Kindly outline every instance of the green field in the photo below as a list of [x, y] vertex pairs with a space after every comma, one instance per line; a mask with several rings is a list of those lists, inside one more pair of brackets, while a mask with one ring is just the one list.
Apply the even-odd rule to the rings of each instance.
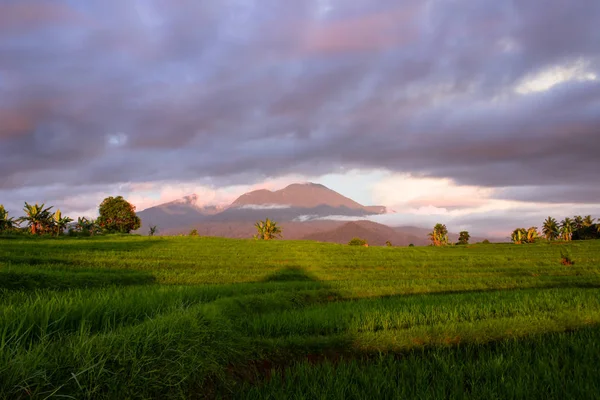
[[[500, 244], [445, 247], [369, 248], [309, 242], [236, 240], [211, 238], [117, 236], [73, 239], [0, 238], [0, 398], [71, 398], [75, 399], [176, 398], [306, 399], [453, 398], [506, 399], [510, 398], [577, 399], [600, 398], [600, 241], [527, 245]], [[575, 265], [561, 265], [561, 250], [570, 248]]]

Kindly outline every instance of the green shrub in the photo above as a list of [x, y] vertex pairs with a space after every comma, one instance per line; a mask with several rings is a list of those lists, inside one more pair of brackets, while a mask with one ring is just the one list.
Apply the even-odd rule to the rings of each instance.
[[359, 238], [353, 238], [348, 244], [348, 245], [353, 246], [363, 246], [367, 245], [367, 241], [363, 239]]

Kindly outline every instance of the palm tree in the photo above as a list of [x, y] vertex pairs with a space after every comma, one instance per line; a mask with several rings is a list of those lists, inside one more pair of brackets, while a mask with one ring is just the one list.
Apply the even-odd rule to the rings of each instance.
[[511, 236], [511, 240], [516, 244], [521, 244], [526, 240], [527, 236], [527, 230], [523, 228], [517, 228], [512, 232]]
[[432, 232], [428, 234], [433, 246], [443, 246], [447, 245], [448, 241], [448, 231], [446, 225], [438, 223], [434, 227]]
[[538, 229], [537, 227], [531, 227], [527, 230], [526, 235], [526, 239], [527, 243], [533, 243], [537, 240], [539, 236]]
[[584, 219], [583, 217], [579, 215], [580, 216], [574, 216], [573, 221], [573, 226], [575, 230], [579, 230], [583, 228], [584, 225], [583, 224]]
[[590, 215], [588, 215], [583, 218], [583, 227], [588, 228], [594, 225], [594, 221], [595, 219]]
[[571, 241], [575, 225], [574, 221], [570, 218], [566, 217], [562, 222], [561, 220], [560, 228], [560, 232], [563, 239], [563, 240], [567, 241]]
[[55, 230], [57, 236], [61, 235], [66, 227], [67, 227], [69, 223], [73, 221], [73, 219], [68, 217], [62, 217], [62, 215], [60, 209], [59, 209], [54, 213], [53, 217]]
[[151, 225], [149, 228], [149, 236], [154, 236], [156, 234], [157, 230], [157, 226], [155, 225]]
[[547, 240], [555, 240], [558, 236], [558, 230], [559, 232], [558, 224], [555, 218], [551, 217], [548, 217], [544, 222], [543, 226], [542, 231]]
[[16, 222], [14, 218], [8, 216], [9, 212], [5, 210], [4, 206], [0, 204], [0, 233], [6, 231], [13, 229], [16, 224]]
[[31, 234], [35, 235], [39, 233], [42, 233], [50, 228], [51, 224], [51, 219], [52, 215], [49, 210], [53, 207], [44, 208], [45, 204], [38, 205], [37, 202], [35, 205], [31, 205], [26, 202], [23, 211], [27, 214], [19, 219], [20, 222], [27, 222], [28, 227], [30, 228]]
[[277, 226], [277, 222], [272, 221], [268, 218], [264, 221], [260, 221], [256, 222], [254, 226], [256, 227], [257, 231], [257, 235], [255, 235], [255, 238], [266, 240], [270, 240], [274, 239], [278, 237], [282, 237], [282, 227]]

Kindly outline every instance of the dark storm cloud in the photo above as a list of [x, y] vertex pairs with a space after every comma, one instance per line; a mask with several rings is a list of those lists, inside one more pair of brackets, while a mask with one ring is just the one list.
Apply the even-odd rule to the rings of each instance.
[[[340, 166], [385, 168], [428, 176], [449, 177], [460, 183], [497, 187], [519, 186], [584, 188], [599, 183], [600, 157], [600, 4], [597, 0], [500, 2], [473, 0], [458, 3], [374, 0], [350, 2], [318, 0], [293, 2], [239, 0], [209, 1], [114, 1], [90, 2], [7, 1], [0, 3], [0, 190], [56, 184], [73, 187], [128, 182], [209, 178], [223, 185], [289, 173], [319, 174]], [[513, 89], [528, 76], [556, 65], [583, 65], [585, 79], [572, 79], [538, 93], [519, 94]], [[504, 191], [500, 196], [531, 201], [553, 196], [555, 202], [594, 201], [594, 192], [572, 190], [563, 195], [550, 188], [540, 197], [526, 191]]]

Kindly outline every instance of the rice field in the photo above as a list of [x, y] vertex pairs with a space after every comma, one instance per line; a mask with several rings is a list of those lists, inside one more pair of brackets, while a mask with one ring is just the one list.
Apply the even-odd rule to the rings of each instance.
[[[97, 399], [151, 398], [178, 399], [212, 398], [251, 399], [475, 398], [480, 399], [530, 398], [600, 398], [600, 241], [523, 245], [501, 244], [442, 247], [359, 247], [300, 241], [273, 242], [194, 237], [151, 237], [117, 236], [90, 238], [0, 238], [0, 399], [52, 398]], [[568, 247], [576, 264], [561, 265], [561, 250]]]

